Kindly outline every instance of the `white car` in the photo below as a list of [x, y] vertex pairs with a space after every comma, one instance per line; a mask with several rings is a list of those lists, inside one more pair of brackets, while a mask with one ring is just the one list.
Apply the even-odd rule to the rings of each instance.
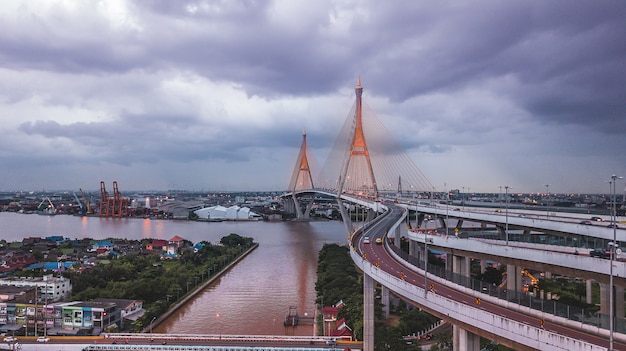
[[370, 244], [370, 240], [368, 236], [365, 236], [363, 239], [363, 243], [366, 244]]
[[14, 337], [11, 336], [4, 338], [4, 342], [15, 342], [18, 340]]
[[47, 337], [41, 336], [37, 338], [37, 342], [41, 342], [44, 343], [49, 341], [50, 339]]

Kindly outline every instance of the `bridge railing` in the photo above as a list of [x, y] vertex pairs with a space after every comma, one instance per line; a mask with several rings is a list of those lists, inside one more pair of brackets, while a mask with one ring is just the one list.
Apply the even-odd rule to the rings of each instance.
[[[451, 272], [440, 266], [428, 264], [427, 272], [434, 275], [451, 282], [494, 297], [526, 307], [567, 319], [596, 327], [608, 329], [609, 323], [609, 316], [592, 310], [560, 303], [554, 300], [548, 300], [534, 297], [530, 294], [517, 291], [512, 291], [475, 279]], [[394, 245], [387, 246], [406, 262], [420, 269], [424, 270], [424, 261], [410, 255]], [[626, 328], [625, 323], [619, 323], [615, 322], [616, 331], [622, 333], [626, 333]]]

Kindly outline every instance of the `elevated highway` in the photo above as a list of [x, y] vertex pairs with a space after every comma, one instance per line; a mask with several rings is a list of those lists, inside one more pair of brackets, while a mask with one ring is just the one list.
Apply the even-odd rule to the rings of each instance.
[[[495, 225], [500, 228], [507, 226], [511, 230], [524, 230], [569, 237], [577, 237], [594, 238], [606, 240], [613, 240], [613, 229], [606, 226], [605, 222], [599, 222], [604, 225], [596, 225], [580, 224], [581, 220], [589, 219], [578, 214], [573, 214], [569, 216], [554, 215], [546, 219], [545, 213], [541, 216], [530, 211], [508, 211], [504, 209], [482, 208], [473, 208], [469, 210], [455, 206], [423, 204], [400, 203], [399, 206], [421, 214], [435, 215], [439, 217], [479, 223]], [[626, 229], [617, 228], [618, 238], [626, 238]]]
[[[485, 294], [430, 274], [425, 274], [424, 270], [402, 259], [389, 245], [388, 240], [383, 240], [384, 245], [376, 245], [372, 239], [369, 244], [363, 243], [362, 237], [381, 238], [402, 225], [407, 210], [393, 205], [376, 205], [389, 210], [376, 219], [360, 228], [350, 239], [352, 258], [365, 274], [406, 299], [461, 328], [459, 343], [471, 349], [476, 347], [478, 340], [476, 336], [482, 336], [518, 350], [605, 350], [608, 345], [608, 330], [553, 315]], [[615, 349], [626, 349], [626, 339], [622, 333], [616, 337]], [[370, 294], [364, 290], [366, 307], [370, 302], [366, 301]], [[457, 243], [468, 241], [463, 239], [455, 239]], [[473, 249], [463, 248], [469, 251]]]

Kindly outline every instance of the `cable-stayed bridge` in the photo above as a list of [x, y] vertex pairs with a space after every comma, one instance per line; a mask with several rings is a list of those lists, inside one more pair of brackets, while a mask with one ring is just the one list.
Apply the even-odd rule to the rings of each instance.
[[[624, 331], [624, 287], [626, 283], [626, 264], [622, 261], [602, 259], [543, 245], [524, 247], [509, 242], [509, 232], [518, 231], [525, 235], [537, 232], [581, 238], [590, 237], [610, 241], [620, 229], [583, 226], [556, 218], [541, 220], [529, 216], [509, 218], [508, 207], [505, 214], [452, 209], [432, 202], [435, 188], [400, 147], [362, 100], [363, 89], [359, 80], [355, 89], [356, 100], [331, 152], [327, 161], [320, 170], [311, 170], [305, 134], [287, 193], [291, 210], [300, 218], [308, 218], [315, 196], [330, 196], [336, 198], [348, 233], [353, 260], [364, 271], [364, 350], [373, 351], [374, 337], [374, 281], [383, 285], [383, 304], [388, 305], [389, 290], [453, 324], [454, 350], [478, 350], [481, 336], [519, 350], [626, 350], [626, 335]], [[600, 312], [590, 316], [585, 312], [564, 316], [555, 308], [551, 311], [543, 308], [543, 298], [529, 299], [528, 307], [516, 297], [522, 292], [522, 273], [526, 267], [552, 274], [567, 274], [587, 280], [587, 295], [590, 300], [592, 282], [600, 283]], [[504, 298], [494, 297], [482, 289], [475, 289], [469, 285], [471, 260], [481, 260], [481, 268], [488, 259], [507, 265], [507, 278]], [[496, 242], [479, 242], [470, 238], [462, 239], [454, 235], [466, 222], [488, 224], [498, 229]], [[432, 273], [427, 259], [429, 245], [446, 252], [446, 270], [452, 275]], [[430, 231], [424, 231], [426, 216], [437, 216], [442, 225]], [[366, 212], [366, 221], [353, 224], [353, 212]], [[409, 240], [408, 253], [399, 249], [402, 240]], [[402, 201], [404, 193], [409, 193], [412, 202]], [[533, 301], [542, 303], [540, 310], [532, 306]]]

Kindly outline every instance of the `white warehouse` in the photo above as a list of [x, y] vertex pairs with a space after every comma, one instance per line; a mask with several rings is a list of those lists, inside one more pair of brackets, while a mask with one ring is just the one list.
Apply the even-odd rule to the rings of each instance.
[[247, 207], [232, 206], [227, 208], [219, 205], [217, 206], [207, 207], [194, 211], [198, 218], [207, 220], [212, 221], [218, 221], [223, 220], [227, 221], [250, 220], [260, 220], [261, 216], [253, 212]]

